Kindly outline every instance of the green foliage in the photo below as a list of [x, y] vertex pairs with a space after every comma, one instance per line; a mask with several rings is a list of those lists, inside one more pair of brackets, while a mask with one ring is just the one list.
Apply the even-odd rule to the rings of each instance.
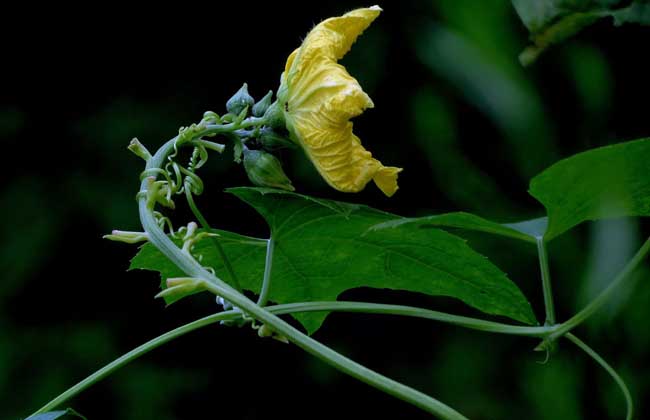
[[577, 33], [585, 27], [604, 17], [612, 16], [615, 24], [633, 23], [646, 25], [650, 24], [650, 2], [646, 0], [635, 0], [628, 4], [620, 0], [512, 0], [513, 5], [522, 21], [529, 30], [534, 45], [527, 48], [520, 56], [520, 61], [525, 65], [532, 63], [548, 46], [561, 42]]
[[[435, 215], [416, 218], [406, 218], [394, 220], [376, 225], [371, 228], [373, 230], [378, 230], [410, 224], [420, 227], [435, 227], [467, 230], [483, 232], [517, 239], [533, 243], [535, 243], [535, 234], [531, 233], [530, 229], [520, 227], [524, 222], [513, 224], [499, 224], [467, 212], [455, 212], [445, 214]], [[544, 219], [534, 219], [539, 221]]]
[[548, 28], [554, 22], [573, 13], [584, 12], [582, 13], [613, 7], [621, 3], [621, 0], [512, 0], [512, 3], [519, 16], [524, 24], [533, 34], [541, 32]]
[[650, 161], [650, 139], [642, 139], [599, 148], [578, 154], [558, 162], [534, 178], [530, 185], [530, 193], [546, 207], [549, 219], [548, 229], [545, 235], [545, 240], [550, 240], [584, 221], [623, 216], [650, 216], [650, 173], [648, 165]]
[[[240, 270], [246, 270], [248, 276], [252, 276], [251, 281], [254, 285], [247, 288], [259, 293], [264, 267], [264, 260], [267, 241], [263, 239], [255, 238], [221, 230], [212, 230], [219, 235], [217, 239], [227, 253], [227, 257], [236, 264], [236, 273], [241, 276]], [[161, 289], [166, 289], [166, 278], [182, 277], [185, 275], [173, 262], [166, 258], [151, 243], [144, 244], [131, 262], [130, 269], [143, 269], [161, 272]], [[211, 238], [200, 241], [195, 245], [194, 254], [203, 256], [202, 263], [215, 268], [222, 279], [229, 279], [222, 262], [216, 252]], [[239, 267], [239, 260], [261, 260], [260, 264], [256, 262], [252, 265]], [[165, 296], [165, 303], [171, 304], [176, 302], [182, 298], [178, 296], [171, 297]], [[172, 238], [178, 247], [182, 245], [182, 241], [178, 238]], [[188, 296], [193, 293], [189, 293], [182, 297]]]
[[650, 2], [646, 0], [638, 0], [633, 2], [630, 6], [613, 12], [612, 14], [615, 20], [615, 24], [618, 25], [626, 23], [633, 23], [645, 25], [650, 25]]
[[27, 420], [55, 420], [62, 417], [67, 414], [67, 411], [52, 411], [47, 413], [39, 414], [34, 416], [30, 416]]
[[[273, 278], [269, 296], [271, 300], [280, 303], [327, 300], [335, 300], [340, 293], [351, 288], [366, 287], [413, 291], [427, 294], [454, 297], [486, 313], [506, 316], [525, 323], [534, 323], [535, 319], [529, 304], [518, 288], [496, 267], [483, 256], [475, 252], [460, 238], [438, 229], [418, 229], [406, 224], [391, 229], [371, 230], [378, 223], [394, 220], [397, 216], [364, 206], [313, 198], [277, 190], [253, 188], [236, 188], [229, 191], [255, 208], [267, 220], [276, 244], [273, 262]], [[220, 231], [222, 244], [244, 288], [256, 292], [260, 291], [266, 249], [264, 241]], [[164, 279], [182, 274], [151, 245], [145, 245], [133, 260], [131, 267], [160, 271]], [[195, 252], [203, 256], [202, 263], [213, 267], [219, 275], [226, 276], [222, 265], [208, 241], [197, 244]], [[318, 329], [327, 314], [321, 313], [295, 314], [295, 316], [311, 334]]]
[[[609, 141], [606, 133], [643, 133], [643, 116], [633, 107], [634, 94], [643, 97], [644, 62], [629, 64], [611, 58], [617, 46], [589, 45], [590, 35], [558, 55], [557, 72], [552, 77], [560, 89], [547, 89], [547, 74], [528, 72], [513, 60], [523, 39], [508, 2], [436, 2], [430, 24], [414, 25], [426, 7], [412, 4], [386, 24], [380, 22], [361, 41], [367, 46], [347, 58], [357, 67], [351, 70], [378, 105], [359, 129], [362, 138], [387, 139], [385, 153], [394, 153], [406, 169], [399, 197], [390, 204], [421, 215], [427, 208], [459, 208], [467, 211], [407, 219], [364, 207], [262, 189], [236, 189], [234, 192], [265, 215], [276, 241], [270, 299], [279, 302], [333, 299], [349, 287], [393, 288], [428, 294], [454, 296], [486, 312], [510, 311], [531, 321], [532, 313], [520, 291], [492, 264], [456, 237], [466, 235], [494, 261], [508, 261], [508, 274], [535, 283], [537, 265], [532, 262], [533, 247], [508, 241], [518, 239], [530, 244], [541, 238], [552, 239], [585, 221], [610, 217], [647, 215], [646, 140], [593, 150], [559, 162], [532, 180], [530, 191], [547, 208], [548, 217], [503, 225], [492, 220], [516, 220], [531, 212], [516, 191], [525, 191], [524, 182], [557, 158], [556, 142], [566, 150]], [[107, 360], [116, 353], [117, 334], [109, 334], [101, 322], [73, 328], [73, 340], [63, 340], [90, 291], [84, 289], [90, 271], [98, 284], [114, 283], [122, 274], [100, 260], [107, 258], [107, 248], [94, 247], [98, 228], [135, 228], [131, 186], [134, 186], [137, 161], [118, 158], [123, 141], [136, 134], [149, 144], [214, 99], [221, 82], [233, 76], [214, 72], [238, 67], [250, 56], [256, 60], [240, 67], [259, 75], [259, 62], [281, 69], [284, 56], [276, 64], [261, 56], [271, 47], [242, 55], [237, 66], [192, 66], [191, 71], [203, 80], [195, 86], [170, 86], [152, 79], [165, 65], [154, 65], [147, 77], [134, 83], [134, 93], [116, 71], [103, 80], [124, 98], [96, 100], [76, 122], [64, 123], [76, 105], [89, 103], [74, 96], [75, 84], [62, 80], [73, 106], [26, 106], [32, 100], [20, 89], [21, 104], [0, 111], [0, 136], [15, 137], [15, 149], [4, 150], [13, 163], [28, 155], [19, 175], [2, 196], [6, 216], [5, 280], [0, 288], [0, 300], [5, 302], [0, 320], [0, 393], [8, 395], [17, 388], [28, 390], [18, 401], [6, 401], [3, 418], [18, 418], [24, 411], [75, 380], [97, 360]], [[437, 389], [435, 393], [471, 417], [579, 418], [607, 407], [611, 418], [618, 414], [620, 397], [598, 379], [584, 389], [585, 370], [577, 360], [556, 352], [550, 365], [534, 365], [528, 352], [512, 353], [512, 342], [450, 330], [434, 338], [412, 333], [419, 325], [406, 323], [391, 331], [391, 323], [357, 327], [353, 316], [344, 325], [365, 345], [345, 348], [339, 341], [336, 345], [352, 356], [371, 347], [392, 357], [377, 357], [373, 363], [380, 371], [400, 376], [417, 388]], [[645, 358], [650, 335], [641, 327], [647, 317], [647, 268], [640, 268], [626, 284], [632, 287], [601, 294], [636, 248], [639, 230], [635, 220], [614, 220], [595, 225], [588, 235], [567, 235], [548, 248], [562, 319], [573, 310], [574, 296], [581, 278], [588, 287], [579, 306], [601, 302], [601, 319], [591, 316], [588, 332], [595, 332], [609, 320], [613, 325], [596, 345], [619, 355], [626, 365]], [[252, 379], [272, 378], [295, 381], [270, 367], [302, 364], [294, 351], [265, 352], [264, 343], [235, 343], [230, 340], [215, 347], [204, 341], [172, 355], [182, 365], [187, 359], [197, 360], [196, 379], [193, 376], [167, 376], [170, 369], [131, 369], [119, 382], [99, 390], [118, 418], [200, 417], [206, 411], [194, 403], [205, 397], [192, 390], [191, 400], [182, 396], [188, 383], [202, 385], [209, 400], [215, 385], [199, 377], [214, 375], [227, 389], [250, 389]], [[650, 25], [650, 2], [646, 0], [512, 0], [534, 43], [520, 58], [527, 64], [547, 47], [564, 40], [598, 19]], [[260, 294], [268, 241], [222, 231], [219, 239], [242, 279], [243, 288]], [[128, 321], [134, 310], [141, 321], [155, 326], [166, 319], [144, 307], [137, 289], [121, 294], [117, 309], [113, 294], [95, 294], [90, 305], [100, 313], [107, 311], [116, 325], [127, 324], [137, 334], [150, 335]], [[164, 279], [186, 275], [149, 244], [135, 258], [132, 266], [160, 271]], [[206, 266], [214, 267], [219, 277], [232, 283], [210, 238], [198, 242], [192, 253]], [[249, 417], [264, 416], [286, 387], [270, 387], [253, 404], [241, 393]], [[474, 269], [477, 278], [500, 286], [486, 298], [454, 287]], [[222, 122], [243, 119], [249, 109], [255, 117], [265, 116], [263, 104], [248, 96]], [[268, 127], [249, 126], [248, 134], [259, 132], [257, 144], [268, 150], [284, 142]], [[31, 154], [34, 124], [48, 123], [48, 144], [58, 146]], [[639, 397], [648, 386], [632, 367], [623, 372]], [[242, 414], [240, 399], [228, 397], [219, 404], [222, 415]], [[297, 316], [311, 333], [324, 321], [325, 313]], [[36, 307], [52, 315], [46, 324], [25, 328]], [[241, 182], [230, 174], [231, 163], [215, 165], [210, 180], [227, 173], [226, 183]], [[54, 420], [75, 415], [70, 409], [31, 416], [30, 420]], [[43, 282], [61, 264], [70, 270], [65, 282]], [[388, 416], [379, 400], [377, 404], [357, 404], [370, 411], [366, 417]], [[235, 135], [232, 140], [234, 160], [240, 164], [243, 156], [243, 140]], [[61, 169], [53, 174], [38, 156], [56, 159]], [[54, 150], [77, 150], [85, 159], [71, 160]], [[407, 77], [387, 64], [388, 57], [404, 64]], [[432, 173], [430, 181], [416, 165], [426, 161]], [[414, 36], [393, 42], [390, 30]], [[215, 223], [230, 217], [227, 205], [214, 219]], [[229, 359], [229, 350], [245, 363], [218, 363]], [[39, 381], [29, 383], [24, 372], [38, 372]], [[505, 388], [513, 391], [506, 402], [498, 397]], [[411, 60], [403, 51], [416, 50], [419, 60]], [[597, 389], [586, 405], [582, 394]], [[564, 100], [577, 92], [578, 105]], [[65, 407], [61, 400], [43, 411]], [[483, 232], [510, 239], [482, 238]], [[286, 166], [294, 175], [300, 163]], [[407, 348], [409, 357], [393, 357]], [[584, 265], [585, 250], [594, 250]], [[99, 258], [80, 258], [80, 251]], [[66, 398], [90, 386], [91, 380]], [[75, 293], [58, 293], [66, 286]], [[119, 400], [110, 397], [118, 387]], [[416, 344], [403, 347], [411, 337]]]
[[[479, 38], [489, 36], [486, 30], [472, 39], [460, 35], [456, 32], [430, 22], [418, 35], [414, 46], [420, 61], [435, 74], [450, 82], [467, 101], [493, 121], [500, 131], [508, 147], [502, 152], [516, 164], [519, 173], [526, 179], [535, 174], [548, 163], [556, 159], [550, 130], [540, 98], [525, 71], [505, 52], [492, 58], [496, 53], [480, 44]], [[413, 117], [417, 131], [432, 133], [431, 129], [444, 115], [431, 116], [441, 108], [445, 112], [443, 104], [438, 103], [441, 99], [431, 99], [426, 96], [428, 90], [424, 89], [413, 98], [414, 104]], [[432, 159], [434, 164], [442, 165], [437, 160], [447, 160], [447, 154], [440, 153], [447, 148], [459, 147], [455, 141], [434, 140], [425, 134], [420, 140], [425, 150], [434, 148], [439, 157]], [[441, 166], [456, 166], [450, 170], [459, 172], [453, 181], [472, 185], [472, 178], [466, 177], [464, 169], [472, 162], [466, 162], [466, 156], [465, 160], [457, 158]], [[474, 183], [481, 186], [490, 183], [486, 174], [480, 173], [480, 180]], [[501, 38], [490, 38], [492, 45], [501, 43]], [[479, 22], [472, 20], [470, 24], [475, 25]]]
[[599, 148], [581, 153], [560, 161], [550, 167], [532, 179], [530, 185], [530, 194], [543, 204], [549, 217], [511, 224], [499, 224], [469, 213], [459, 212], [415, 218], [406, 218], [394, 220], [376, 225], [371, 229], [378, 230], [405, 225], [424, 227], [452, 228], [484, 232], [534, 243], [536, 237], [543, 237], [548, 241], [577, 225], [586, 221], [625, 216], [650, 216], [650, 173], [647, 168], [650, 157], [650, 139], [642, 139]]
[[25, 420], [54, 420], [59, 419], [65, 416], [75, 417], [80, 418], [85, 420], [85, 417], [84, 417], [69, 407], [68, 409], [64, 410], [56, 411], [52, 411], [44, 413], [31, 416]]

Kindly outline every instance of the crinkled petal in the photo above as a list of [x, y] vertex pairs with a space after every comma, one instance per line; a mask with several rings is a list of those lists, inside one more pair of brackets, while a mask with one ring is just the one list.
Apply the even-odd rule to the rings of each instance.
[[312, 60], [324, 58], [335, 62], [342, 58], [349, 50], [358, 37], [378, 16], [382, 10], [378, 5], [368, 8], [356, 9], [341, 16], [327, 19], [317, 25], [312, 29], [303, 42], [295, 59], [287, 70], [288, 82], [297, 86], [300, 82], [300, 78], [304, 76], [303, 69], [312, 67]]
[[283, 106], [287, 126], [293, 138], [300, 144], [325, 180], [333, 187], [341, 191], [354, 192], [362, 190], [369, 181], [373, 180], [386, 195], [391, 196], [397, 189], [397, 175], [401, 168], [385, 167], [362, 147], [359, 138], [352, 133], [352, 124], [349, 120], [374, 105], [372, 101], [359, 84], [337, 61], [347, 53], [356, 39], [380, 13], [381, 9], [375, 6], [370, 8], [354, 10], [342, 16], [328, 19], [317, 25], [308, 35], [301, 46], [288, 57], [278, 96]]
[[[377, 5], [370, 8], [354, 10], [340, 17], [330, 18], [322, 22], [312, 29], [298, 49], [294, 50], [287, 60], [285, 71], [282, 76], [280, 98], [287, 103], [289, 110], [307, 108], [311, 107], [316, 103], [328, 101], [333, 97], [340, 94], [352, 95], [362, 100], [363, 106], [357, 109], [356, 116], [366, 108], [373, 106], [372, 102], [362, 89], [358, 83], [337, 61], [347, 53], [360, 34], [371, 24], [381, 11]], [[282, 87], [287, 87], [287, 92], [283, 91]]]
[[378, 188], [386, 195], [390, 198], [399, 188], [397, 183], [398, 173], [402, 171], [402, 168], [392, 167], [381, 167], [373, 177], [373, 180]]
[[296, 134], [309, 158], [327, 183], [336, 189], [345, 192], [360, 192], [370, 180], [374, 180], [376, 185], [388, 196], [392, 196], [397, 190], [397, 174], [403, 169], [394, 167], [386, 167], [361, 145], [359, 138], [352, 131], [352, 122], [347, 122], [344, 126], [336, 125], [331, 125], [323, 113], [319, 118], [316, 113], [308, 118], [302, 117], [296, 117], [293, 121], [291, 128]]

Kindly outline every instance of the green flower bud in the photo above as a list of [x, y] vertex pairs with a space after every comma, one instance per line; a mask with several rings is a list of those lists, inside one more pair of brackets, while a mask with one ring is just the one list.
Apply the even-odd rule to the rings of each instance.
[[247, 83], [244, 83], [237, 93], [236, 93], [228, 100], [226, 104], [226, 108], [228, 112], [233, 114], [238, 115], [247, 107], [252, 107], [255, 102], [253, 97], [248, 93], [248, 88]]
[[138, 243], [144, 241], [148, 241], [149, 238], [147, 232], [139, 232], [127, 231], [113, 230], [111, 234], [102, 236], [105, 239], [132, 244]]
[[176, 300], [191, 294], [197, 293], [206, 290], [205, 286], [205, 282], [203, 279], [184, 277], [179, 278], [168, 278], [166, 282], [166, 288], [155, 296], [155, 298], [163, 298]]
[[268, 325], [264, 324], [263, 324], [257, 329], [258, 335], [258, 336], [262, 338], [266, 338], [270, 337], [276, 340], [286, 344], [290, 344], [287, 338], [279, 334], [272, 329]]
[[251, 182], [256, 185], [264, 187], [269, 187], [282, 189], [290, 191], [295, 190], [290, 181], [284, 172], [278, 159], [270, 154], [260, 150], [252, 150], [244, 149], [244, 167]]
[[292, 148], [296, 147], [296, 144], [290, 140], [276, 133], [272, 128], [268, 127], [264, 127], [261, 131], [258, 140], [266, 150], [273, 150], [287, 147]]
[[152, 157], [150, 153], [145, 146], [141, 144], [137, 138], [133, 138], [129, 144], [128, 149], [137, 156], [141, 158], [147, 162]]
[[273, 91], [270, 90], [261, 100], [254, 105], [252, 109], [252, 113], [254, 117], [259, 117], [263, 116], [271, 104], [272, 102]]
[[202, 121], [213, 124], [220, 124], [221, 120], [220, 116], [216, 113], [212, 111], [207, 111], [203, 114], [203, 118]]
[[278, 100], [269, 106], [264, 115], [265, 120], [267, 125], [275, 129], [286, 129], [286, 125], [284, 115]]

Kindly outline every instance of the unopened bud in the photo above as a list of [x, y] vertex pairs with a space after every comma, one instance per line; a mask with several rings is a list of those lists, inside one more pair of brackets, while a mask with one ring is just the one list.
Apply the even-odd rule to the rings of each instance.
[[287, 147], [292, 148], [296, 146], [296, 144], [290, 140], [276, 133], [272, 128], [268, 127], [264, 127], [261, 131], [258, 139], [264, 149], [269, 150], [273, 150]]
[[235, 115], [239, 115], [246, 107], [252, 107], [255, 102], [253, 97], [248, 93], [248, 88], [247, 83], [244, 83], [240, 90], [236, 93], [227, 101], [226, 106], [227, 111]]
[[265, 324], [264, 324], [260, 326], [260, 328], [256, 331], [258, 332], [258, 336], [262, 338], [271, 337], [273, 334], [274, 333], [272, 329]]
[[103, 236], [103, 239], [126, 243], [133, 244], [149, 240], [147, 232], [139, 232], [127, 231], [113, 230], [111, 234]]
[[182, 277], [180, 278], [169, 278], [166, 282], [167, 288], [156, 295], [155, 298], [166, 298], [166, 300], [176, 300], [191, 294], [197, 293], [205, 290], [205, 281], [201, 279], [186, 277]]
[[152, 157], [150, 153], [145, 146], [141, 144], [137, 138], [133, 138], [129, 144], [128, 149], [136, 155], [146, 161], [148, 161]]
[[264, 338], [270, 337], [274, 339], [283, 343], [287, 344], [289, 343], [288, 339], [284, 336], [276, 332], [268, 326], [266, 324], [262, 324], [257, 331], [259, 337]]
[[216, 303], [222, 306], [223, 310], [228, 310], [233, 309], [233, 305], [222, 297], [221, 296], [217, 296], [216, 299]]
[[295, 189], [284, 172], [278, 159], [274, 156], [266, 152], [259, 150], [252, 150], [244, 149], [244, 167], [251, 182], [256, 185], [264, 187], [269, 187], [282, 189], [290, 191], [294, 191]]
[[203, 115], [203, 119], [201, 119], [207, 123], [218, 124], [222, 123], [221, 122], [221, 119], [218, 114], [212, 111], [206, 111]]
[[265, 120], [267, 125], [273, 128], [278, 129], [286, 129], [286, 124], [283, 111], [278, 100], [268, 107], [264, 115]]
[[253, 116], [258, 117], [263, 116], [271, 104], [272, 102], [273, 91], [270, 90], [262, 99], [253, 106], [252, 111]]

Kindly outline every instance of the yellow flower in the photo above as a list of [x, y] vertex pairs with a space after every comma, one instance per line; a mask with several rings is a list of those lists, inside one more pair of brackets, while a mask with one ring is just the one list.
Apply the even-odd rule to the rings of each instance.
[[359, 192], [371, 179], [389, 197], [397, 191], [397, 174], [403, 169], [384, 166], [363, 148], [358, 137], [353, 134], [350, 119], [361, 114], [365, 109], [373, 107], [373, 102], [357, 82], [338, 61], [347, 53], [357, 38], [381, 12], [381, 8], [374, 6], [355, 10], [338, 17], [330, 18], [315, 26], [296, 50], [288, 58], [278, 93], [278, 98], [291, 138], [300, 144], [321, 175], [333, 188], [345, 192]]

